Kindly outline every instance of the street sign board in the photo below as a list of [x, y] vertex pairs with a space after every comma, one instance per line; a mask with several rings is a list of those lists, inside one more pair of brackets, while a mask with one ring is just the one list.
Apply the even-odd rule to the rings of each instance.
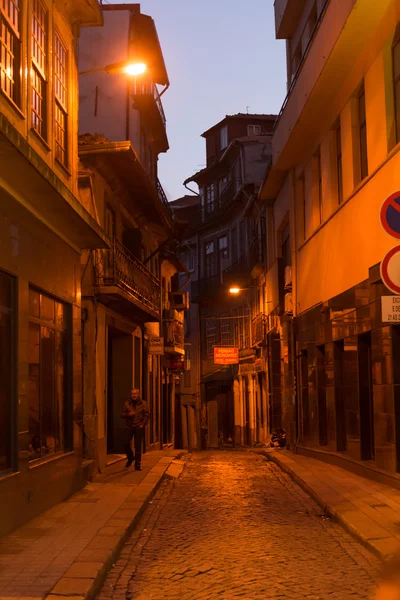
[[224, 364], [222, 365], [239, 364], [239, 349], [234, 347], [214, 347], [214, 364]]
[[383, 258], [381, 265], [381, 277], [383, 282], [390, 291], [396, 294], [400, 294], [400, 246], [394, 246]]
[[155, 355], [163, 355], [164, 353], [164, 338], [162, 337], [151, 337], [149, 341], [149, 353]]
[[383, 203], [380, 210], [380, 221], [384, 229], [387, 233], [393, 237], [400, 239], [400, 191], [397, 191], [389, 196]]
[[381, 296], [382, 322], [390, 323], [394, 322], [400, 323], [400, 296]]

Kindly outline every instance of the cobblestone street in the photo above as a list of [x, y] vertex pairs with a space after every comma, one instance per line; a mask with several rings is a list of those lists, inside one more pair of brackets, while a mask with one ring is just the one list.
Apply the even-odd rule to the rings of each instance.
[[97, 600], [136, 600], [240, 598], [265, 600], [279, 598], [295, 599], [370, 598], [374, 596], [374, 583], [379, 567], [378, 560], [339, 526], [322, 515], [320, 507], [273, 463], [256, 454], [233, 452], [212, 452], [192, 455], [180, 480], [164, 481], [107, 578]]

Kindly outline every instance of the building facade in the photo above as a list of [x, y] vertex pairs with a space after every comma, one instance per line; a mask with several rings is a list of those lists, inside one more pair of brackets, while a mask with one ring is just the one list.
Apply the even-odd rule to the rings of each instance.
[[82, 249], [108, 248], [105, 234], [79, 201], [77, 179], [77, 140], [78, 72], [76, 58], [76, 45], [81, 27], [102, 25], [102, 15], [98, 1], [59, 3], [36, 0], [24, 3], [8, 0], [0, 7], [0, 284], [0, 507], [7, 518], [1, 521], [0, 535], [18, 526], [71, 494], [87, 481], [89, 465], [82, 460], [81, 331], [81, 290], [80, 263]]
[[[123, 402], [129, 396], [131, 387], [138, 387], [149, 405], [151, 416], [145, 432], [145, 449], [158, 448], [174, 444], [176, 436], [176, 385], [183, 368], [184, 344], [184, 310], [188, 307], [185, 293], [173, 294], [178, 291], [177, 270], [183, 271], [174, 251], [176, 234], [170, 208], [158, 176], [158, 154], [168, 150], [165, 116], [158, 89], [170, 86], [154, 22], [150, 17], [141, 13], [139, 4], [104, 5], [104, 27], [98, 31], [90, 27], [82, 34], [80, 42], [81, 86], [80, 137], [79, 153], [81, 168], [79, 183], [82, 198], [110, 240], [111, 249], [84, 255], [82, 262], [84, 280], [83, 305], [85, 310], [84, 339], [84, 398], [85, 456], [95, 460], [100, 470], [124, 452], [125, 426], [121, 416]], [[134, 62], [139, 55], [149, 64], [146, 73], [135, 78], [119, 72], [110, 74], [101, 70], [103, 66]], [[157, 338], [164, 339], [164, 353], [158, 354], [157, 344], [151, 343]]]
[[[206, 141], [207, 166], [184, 183], [196, 182], [199, 189], [199, 205], [191, 213], [191, 229], [185, 261], [196, 274], [191, 284], [191, 329], [186, 340], [199, 360], [199, 371], [195, 376], [190, 393], [197, 396], [197, 446], [214, 448], [223, 445], [251, 445], [265, 441], [268, 429], [267, 386], [265, 369], [264, 340], [259, 329], [265, 327], [261, 317], [265, 313], [263, 287], [257, 287], [256, 280], [264, 271], [266, 253], [265, 208], [260, 207], [257, 201], [259, 189], [271, 154], [270, 139], [275, 116], [238, 114], [227, 117], [203, 134]], [[215, 364], [214, 348], [238, 348], [240, 361], [229, 365]], [[228, 292], [231, 287], [241, 288], [236, 297]], [[185, 396], [185, 387], [180, 391]]]
[[276, 240], [287, 222], [291, 251], [291, 271], [287, 271], [287, 324], [279, 332], [281, 346], [288, 345], [288, 379], [281, 389], [283, 424], [291, 433], [290, 440], [298, 449], [339, 463], [393, 476], [400, 471], [399, 379], [398, 375], [399, 327], [382, 309], [382, 299], [393, 294], [382, 282], [380, 262], [396, 241], [380, 225], [380, 208], [385, 199], [398, 190], [400, 75], [400, 8], [394, 0], [372, 3], [366, 0], [285, 2], [275, 2], [276, 36], [287, 40], [288, 94], [276, 125], [272, 141], [272, 162], [259, 197], [268, 205], [267, 236]]

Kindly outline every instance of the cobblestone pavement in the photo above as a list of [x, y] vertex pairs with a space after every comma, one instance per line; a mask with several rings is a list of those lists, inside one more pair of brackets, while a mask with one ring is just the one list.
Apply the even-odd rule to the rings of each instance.
[[274, 464], [255, 454], [234, 452], [206, 452], [193, 455], [180, 479], [175, 482], [164, 481], [122, 553], [118, 562], [110, 572], [97, 600], [165, 600], [180, 599], [196, 600], [245, 598], [250, 599], [340, 599], [373, 597], [379, 561], [339, 526], [322, 515], [320, 507]]

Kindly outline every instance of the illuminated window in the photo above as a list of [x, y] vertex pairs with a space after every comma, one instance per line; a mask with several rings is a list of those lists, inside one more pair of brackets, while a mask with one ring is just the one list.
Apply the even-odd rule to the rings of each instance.
[[55, 38], [55, 46], [54, 51], [55, 57], [54, 74], [55, 96], [55, 133], [56, 157], [64, 166], [68, 166], [67, 137], [67, 68], [68, 53], [65, 45], [57, 32]]
[[233, 336], [232, 323], [233, 319], [226, 314], [221, 315], [220, 327], [221, 346], [233, 346]]
[[32, 127], [39, 135], [45, 139], [47, 138], [47, 113], [46, 90], [47, 68], [47, 54], [46, 50], [47, 40], [47, 10], [40, 0], [34, 0], [33, 4], [32, 23], [32, 66], [31, 75], [32, 97], [32, 106], [31, 121]]
[[20, 4], [19, 0], [0, 0], [0, 88], [10, 99], [20, 106]]

